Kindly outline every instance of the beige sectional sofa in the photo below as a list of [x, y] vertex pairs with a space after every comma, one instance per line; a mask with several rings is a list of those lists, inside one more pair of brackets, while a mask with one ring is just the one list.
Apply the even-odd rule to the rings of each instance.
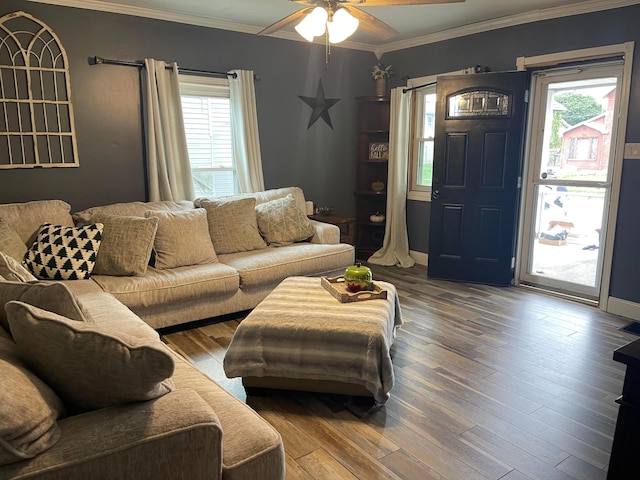
[[[309, 220], [316, 230], [308, 240], [280, 246], [262, 244], [260, 248], [229, 253], [216, 251], [217, 262], [158, 269], [149, 265], [141, 275], [114, 275], [92, 274], [91, 279], [114, 296], [155, 329], [223, 315], [253, 308], [284, 278], [295, 275], [332, 276], [342, 274], [345, 268], [354, 262], [355, 255], [353, 246], [339, 243], [340, 233], [337, 226]], [[27, 204], [0, 205], [0, 213], [26, 244], [32, 243], [39, 226], [46, 222], [58, 225], [84, 225], [105, 214], [110, 215], [144, 217], [147, 211], [174, 212], [187, 211], [199, 207], [205, 200], [201, 199], [194, 202], [130, 202], [92, 208], [71, 214], [69, 205], [62, 201], [31, 202]], [[257, 206], [292, 195], [300, 211], [305, 212], [304, 194], [299, 187], [288, 187], [226, 198], [227, 202], [249, 198], [254, 199]], [[232, 218], [227, 223], [209, 226], [226, 235], [241, 218]]]
[[[308, 241], [277, 242], [278, 232], [268, 232], [269, 245], [242, 250], [246, 237], [243, 232], [230, 245], [240, 246], [241, 251], [213, 254], [203, 239], [202, 209], [207, 210], [207, 226], [213, 246], [222, 246], [237, 225], [211, 224], [221, 202], [204, 200], [196, 202], [125, 203], [93, 208], [71, 215], [69, 205], [59, 200], [0, 206], [0, 249], [5, 259], [18, 255], [26, 245], [42, 240], [36, 233], [44, 223], [71, 227], [104, 220], [103, 242], [94, 261], [99, 273], [123, 267], [100, 258], [102, 246], [134, 239], [144, 234], [116, 236], [118, 222], [141, 222], [148, 230], [150, 216], [155, 226], [155, 266], [139, 267], [145, 248], [124, 248], [126, 268], [137, 262], [140, 270], [130, 275], [94, 274], [87, 280], [35, 281], [5, 274], [0, 280], [0, 302], [6, 311], [0, 313], [0, 445], [0, 478], [77, 479], [95, 478], [284, 479], [285, 463], [281, 435], [257, 414], [165, 346], [154, 329], [253, 308], [284, 278], [294, 275], [335, 275], [355, 260], [352, 246], [339, 243], [339, 232], [335, 226], [313, 222]], [[268, 208], [275, 199], [291, 208], [291, 196], [300, 211], [305, 212], [302, 190], [293, 187], [226, 199]], [[162, 221], [181, 211], [193, 212], [199, 223], [198, 234], [184, 229], [162, 231]], [[151, 375], [157, 381], [150, 393], [132, 399], [124, 377], [137, 372]], [[204, 259], [193, 265], [180, 265], [186, 255], [162, 251], [161, 236], [194, 248], [186, 256], [192, 260], [204, 251]], [[163, 367], [135, 367], [139, 351], [161, 356]], [[109, 403], [85, 404], [77, 392], [109, 397]], [[257, 213], [263, 231], [270, 212]], [[114, 375], [110, 369], [124, 363], [124, 374]], [[242, 214], [231, 221], [243, 225], [247, 215]], [[89, 341], [88, 345], [76, 348], [75, 341]], [[62, 331], [61, 335], [49, 334], [44, 328]], [[176, 215], [182, 221], [192, 214]]]
[[[90, 281], [64, 282], [71, 287], [79, 305], [91, 324], [110, 335], [135, 337], [136, 342], [164, 350], [174, 363], [171, 391], [151, 400], [124, 403], [87, 411], [78, 412], [65, 406], [62, 411], [44, 414], [36, 399], [47, 386], [39, 386], [37, 391], [19, 398], [7, 398], [24, 390], [35, 381], [33, 376], [46, 378], [37, 370], [33, 369], [13, 342], [7, 330], [0, 326], [0, 374], [3, 384], [0, 395], [0, 479], [80, 480], [115, 479], [280, 479], [284, 478], [284, 452], [280, 435], [253, 410], [164, 346], [157, 333], [111, 295]], [[117, 381], [111, 385], [91, 374], [90, 380], [110, 389], [118, 387]], [[26, 295], [25, 302], [47, 306], [41, 297], [34, 301], [31, 295]], [[98, 360], [114, 363], [113, 358], [102, 353]], [[0, 286], [0, 295], [15, 281]], [[87, 387], [78, 380], [73, 380], [79, 390]]]

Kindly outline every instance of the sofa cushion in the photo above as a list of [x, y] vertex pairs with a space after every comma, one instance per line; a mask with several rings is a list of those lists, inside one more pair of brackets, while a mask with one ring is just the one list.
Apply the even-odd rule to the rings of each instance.
[[89, 281], [95, 289], [77, 289], [78, 282], [72, 282], [70, 289], [75, 296], [78, 303], [83, 311], [90, 312], [90, 317], [91, 321], [102, 328], [139, 338], [143, 338], [151, 340], [159, 340], [159, 333], [142, 320], [121, 302], [108, 292], [103, 291], [101, 287], [93, 281]]
[[190, 201], [168, 201], [148, 202], [134, 201], [93, 207], [77, 212], [73, 213], [72, 217], [77, 225], [83, 225], [95, 223], [94, 216], [100, 213], [122, 216], [127, 216], [144, 217], [146, 211], [150, 210], [157, 211], [181, 211], [193, 209], [195, 205]]
[[176, 360], [176, 372], [173, 378], [177, 389], [189, 388], [196, 391], [215, 411], [223, 431], [224, 441], [222, 468], [222, 479], [238, 479], [285, 478], [285, 453], [280, 435], [270, 424], [242, 402], [184, 360]]
[[297, 205], [293, 196], [289, 193], [286, 197], [266, 202], [256, 206], [257, 220], [259, 229], [262, 234], [270, 246], [281, 246], [288, 245], [292, 243], [305, 240], [313, 236], [315, 232], [315, 227], [310, 222], [304, 211], [300, 210]]
[[216, 254], [209, 234], [206, 211], [202, 208], [182, 211], [157, 211], [151, 210], [145, 212], [145, 217], [158, 217], [158, 227], [154, 242], [155, 261], [154, 266], [158, 269], [166, 269], [184, 266], [213, 263], [217, 261]]
[[354, 251], [353, 246], [346, 244], [323, 245], [304, 242], [281, 247], [270, 247], [248, 253], [238, 253], [223, 255], [219, 255], [220, 262], [235, 268], [239, 273], [241, 287], [246, 287], [278, 283], [288, 276], [322, 275], [345, 269], [354, 262]]
[[6, 313], [4, 307], [7, 303], [14, 300], [23, 302], [64, 316], [72, 320], [93, 323], [92, 317], [80, 306], [74, 295], [64, 283], [44, 281], [32, 283], [14, 282], [6, 281], [8, 282], [0, 282], [0, 326], [9, 329]]
[[43, 200], [23, 203], [5, 204], [0, 204], [0, 217], [4, 219], [20, 237], [27, 247], [31, 246], [35, 239], [38, 231], [42, 224], [47, 223], [72, 227], [74, 226], [73, 220], [70, 213], [70, 205], [64, 201], [58, 200]]
[[0, 274], [4, 279], [13, 281], [26, 282], [37, 281], [37, 278], [32, 275], [20, 262], [13, 257], [1, 251], [0, 252]]
[[147, 307], [161, 305], [171, 305], [172, 303], [197, 299], [203, 296], [230, 295], [234, 294], [239, 288], [239, 277], [237, 272], [231, 267], [221, 263], [209, 264], [175, 268], [167, 270], [159, 270], [149, 266], [146, 276], [138, 277], [126, 277], [94, 276], [93, 280], [127, 306], [135, 311], [138, 307]]
[[100, 246], [103, 228], [103, 224], [94, 224], [83, 227], [69, 227], [44, 223], [39, 230], [36, 240], [25, 256], [25, 264], [36, 277], [44, 279], [69, 280], [88, 279], [92, 273], [96, 260], [96, 255]]
[[64, 407], [60, 398], [19, 360], [18, 349], [14, 342], [4, 334], [4, 330], [0, 326], [0, 370], [2, 377], [2, 388], [0, 388], [0, 466], [34, 457], [52, 446], [60, 439], [61, 431], [56, 421], [63, 413]]
[[104, 231], [102, 243], [98, 253], [94, 273], [98, 275], [129, 276], [136, 275], [144, 275], [150, 258], [157, 229], [158, 218], [146, 218], [142, 216], [123, 216], [98, 213], [92, 217], [97, 222], [104, 224]]
[[171, 376], [174, 370], [173, 358], [161, 341], [141, 339], [101, 328], [95, 325], [75, 321], [21, 302], [11, 301], [5, 307], [13, 338], [20, 349], [21, 356], [30, 367], [56, 391], [63, 401], [76, 412], [88, 411], [135, 401], [142, 401], [156, 398], [167, 393], [172, 389]]
[[305, 198], [302, 189], [298, 187], [283, 187], [281, 188], [271, 189], [260, 192], [257, 192], [246, 194], [256, 199], [256, 206], [276, 199], [284, 198], [289, 194], [293, 196], [299, 209], [304, 212], [306, 212]]
[[[272, 200], [286, 197], [289, 194], [293, 195], [297, 205], [301, 210], [306, 212], [305, 198], [302, 189], [298, 187], [283, 187], [263, 191], [244, 194], [240, 194], [224, 197], [217, 197], [228, 200], [247, 198], [254, 198], [256, 201], [256, 205], [267, 202]], [[201, 197], [194, 200], [193, 202], [196, 207], [202, 207], [202, 202], [212, 200], [209, 198]]]
[[4, 219], [0, 217], [0, 251], [4, 252], [8, 255], [21, 262], [24, 258], [27, 248], [22, 240], [15, 231]]
[[214, 249], [218, 255], [228, 253], [248, 251], [265, 248], [266, 244], [261, 236], [258, 228], [255, 208], [256, 202], [254, 198], [226, 199], [219, 199], [205, 200], [201, 202], [202, 207], [206, 210], [209, 227], [209, 232], [213, 243]]

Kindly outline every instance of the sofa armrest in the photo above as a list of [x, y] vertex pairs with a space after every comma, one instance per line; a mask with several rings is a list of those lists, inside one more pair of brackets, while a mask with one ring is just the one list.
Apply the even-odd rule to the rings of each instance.
[[310, 219], [309, 221], [316, 227], [316, 232], [310, 240], [311, 243], [326, 244], [336, 244], [340, 243], [340, 229], [338, 226]]
[[220, 479], [222, 475], [222, 430], [215, 411], [192, 389], [178, 389], [154, 400], [98, 410], [66, 418], [59, 421], [62, 432], [60, 440], [50, 449], [32, 459], [0, 467], [0, 478], [61, 480], [112, 479], [123, 478], [156, 480], [161, 478]]

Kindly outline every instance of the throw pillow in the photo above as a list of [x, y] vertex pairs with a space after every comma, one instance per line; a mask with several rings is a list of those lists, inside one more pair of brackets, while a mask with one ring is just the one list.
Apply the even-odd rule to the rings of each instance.
[[25, 264], [36, 277], [44, 279], [68, 280], [89, 279], [96, 261], [96, 256], [101, 243], [103, 224], [95, 224], [83, 227], [67, 227], [45, 223], [38, 231], [35, 242], [27, 252], [25, 259]]
[[209, 233], [206, 210], [202, 209], [193, 209], [186, 211], [175, 212], [169, 211], [145, 211], [145, 217], [154, 217], [158, 219], [157, 231], [154, 242], [155, 262], [155, 269], [168, 269], [183, 266], [206, 264], [218, 262]]
[[222, 199], [202, 200], [201, 205], [206, 210], [210, 234], [216, 254], [222, 254], [249, 251], [263, 248], [267, 246], [260, 234], [257, 223], [254, 198], [242, 198], [240, 199], [226, 200]]
[[54, 445], [60, 439], [61, 431], [56, 421], [62, 414], [64, 410], [63, 404], [57, 395], [19, 360], [17, 346], [10, 339], [0, 336], [0, 370], [2, 374], [2, 387], [0, 391], [0, 466], [34, 457]]
[[33, 283], [11, 282], [0, 282], [0, 325], [8, 331], [9, 328], [4, 306], [8, 302], [14, 300], [20, 301], [64, 316], [72, 320], [93, 323], [93, 321], [89, 314], [84, 311], [74, 295], [64, 283], [56, 282], [41, 281]]
[[315, 227], [311, 223], [304, 212], [300, 210], [293, 196], [289, 193], [286, 197], [266, 202], [256, 206], [258, 226], [261, 232], [269, 245], [278, 246], [282, 246], [307, 239], [314, 235], [315, 231]]
[[160, 340], [143, 339], [102, 329], [98, 326], [70, 320], [64, 317], [21, 302], [11, 301], [5, 307], [10, 327], [15, 341], [25, 362], [61, 397], [65, 405], [75, 412], [88, 411], [130, 402], [150, 400], [168, 393], [172, 388], [171, 376], [175, 366], [172, 357]]
[[102, 243], [97, 259], [94, 274], [117, 276], [141, 276], [145, 274], [150, 258], [159, 219], [130, 216], [122, 216], [99, 213], [94, 216], [93, 220], [104, 224], [104, 231]]
[[0, 251], [0, 275], [6, 280], [21, 282], [26, 282], [37, 281], [37, 278], [35, 277], [21, 264], [15, 258]]
[[4, 252], [20, 262], [24, 259], [25, 254], [27, 250], [26, 246], [19, 236], [4, 219], [0, 217], [0, 251]]
[[75, 226], [73, 220], [70, 214], [71, 206], [66, 202], [59, 200], [39, 200], [22, 203], [4, 204], [0, 204], [0, 215], [13, 229], [27, 246], [31, 246], [35, 240], [38, 231], [42, 224], [47, 223], [71, 227]]

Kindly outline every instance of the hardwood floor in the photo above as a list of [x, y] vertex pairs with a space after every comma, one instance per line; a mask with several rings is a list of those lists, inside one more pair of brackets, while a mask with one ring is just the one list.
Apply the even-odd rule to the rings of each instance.
[[240, 379], [226, 379], [221, 360], [242, 315], [214, 324], [164, 335], [162, 339], [237, 397], [249, 404], [281, 433], [285, 445], [288, 479], [501, 479], [505, 480], [580, 479], [605, 479], [617, 413], [616, 398], [621, 394], [624, 366], [612, 360], [612, 350], [638, 338], [618, 329], [630, 320], [600, 312], [595, 308], [519, 288], [502, 288], [427, 280], [425, 267], [404, 268], [371, 266], [375, 279], [389, 281], [397, 286], [405, 319], [392, 350], [396, 378], [389, 402], [368, 412], [344, 396], [274, 391], [266, 396], [246, 397]]

